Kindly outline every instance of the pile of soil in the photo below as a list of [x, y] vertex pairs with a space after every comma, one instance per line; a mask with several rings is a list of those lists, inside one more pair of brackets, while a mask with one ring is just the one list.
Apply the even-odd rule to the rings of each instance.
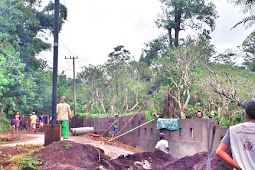
[[174, 159], [170, 154], [165, 154], [164, 152], [158, 151], [154, 151], [156, 152], [148, 152], [138, 153], [131, 155], [125, 156], [127, 157], [121, 156], [117, 159], [113, 160], [109, 163], [115, 167], [115, 169], [139, 169], [161, 169], [165, 167], [168, 164], [176, 161], [178, 159]]
[[108, 157], [105, 155], [103, 150], [95, 148], [95, 147], [89, 145], [85, 145], [77, 143], [70, 141], [61, 141], [57, 142], [54, 142], [38, 152], [35, 152], [32, 156], [37, 157], [44, 163], [40, 166], [38, 166], [38, 169], [48, 170], [55, 169], [60, 169], [64, 170], [71, 169], [91, 169], [90, 166], [102, 160], [108, 160]]
[[[55, 142], [45, 147], [45, 149], [39, 151], [33, 154], [33, 156], [39, 156], [39, 158], [44, 164], [38, 167], [38, 169], [61, 169], [65, 170], [70, 169], [82, 169], [86, 170], [97, 169], [116, 170], [120, 169], [124, 170], [141, 169], [154, 169], [161, 170], [168, 169], [166, 170], [176, 169], [180, 170], [189, 169], [206, 169], [206, 166], [208, 153], [204, 152], [178, 159], [173, 158], [172, 156], [159, 151], [138, 153], [131, 155], [126, 156], [121, 156], [116, 159], [112, 160], [104, 154], [103, 150], [96, 148], [90, 145], [85, 145], [77, 143], [70, 141], [62, 141], [58, 142]], [[221, 169], [232, 169], [230, 166], [219, 158], [213, 153], [212, 155], [211, 168], [216, 170]]]

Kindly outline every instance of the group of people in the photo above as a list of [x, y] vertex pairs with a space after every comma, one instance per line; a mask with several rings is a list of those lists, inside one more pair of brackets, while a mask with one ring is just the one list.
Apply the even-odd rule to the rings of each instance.
[[[247, 104], [245, 108], [245, 114], [246, 122], [235, 125], [230, 127], [221, 141], [216, 151], [216, 155], [229, 164], [235, 169], [241, 170], [254, 170], [255, 168], [255, 101], [252, 101]], [[168, 142], [165, 138], [165, 134], [161, 132], [159, 136], [160, 138], [155, 147], [155, 150], [159, 150], [164, 152], [168, 154], [170, 153]], [[232, 157], [226, 152], [228, 148], [231, 148], [232, 156]], [[200, 115], [197, 116], [200, 117]]]
[[29, 130], [30, 133], [35, 133], [38, 124], [39, 126], [39, 128], [42, 132], [44, 124], [49, 124], [49, 117], [48, 113], [44, 114], [42, 112], [39, 116], [39, 119], [37, 116], [34, 111], [33, 113], [32, 111], [32, 115], [31, 113], [27, 119], [25, 116], [20, 116], [20, 114], [18, 111], [12, 120], [12, 131], [14, 132], [16, 129], [16, 132], [23, 129]]
[[[34, 111], [32, 114], [30, 114], [28, 119], [24, 116], [21, 117], [19, 113], [18, 111], [12, 120], [12, 130], [14, 133], [15, 129], [17, 133], [20, 129], [26, 128], [24, 129], [28, 130], [28, 128], [30, 133], [35, 133], [38, 124], [40, 130], [43, 130], [43, 128], [45, 124], [49, 124], [49, 116], [47, 112], [45, 115], [42, 112], [39, 116], [39, 119], [37, 116]], [[60, 102], [57, 106], [57, 113], [56, 111], [57, 116], [57, 120], [60, 125], [61, 123], [62, 133], [62, 139], [68, 139], [69, 135], [69, 123], [71, 120], [72, 116], [71, 112], [70, 105], [66, 103], [66, 97], [64, 96], [62, 96], [60, 100]]]

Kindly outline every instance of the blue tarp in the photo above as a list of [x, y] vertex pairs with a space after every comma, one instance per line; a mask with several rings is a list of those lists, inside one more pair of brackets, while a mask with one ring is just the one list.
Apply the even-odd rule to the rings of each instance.
[[179, 129], [178, 127], [179, 119], [166, 119], [158, 118], [157, 121], [157, 126], [156, 128], [157, 130], [162, 129], [174, 130], [178, 130]]

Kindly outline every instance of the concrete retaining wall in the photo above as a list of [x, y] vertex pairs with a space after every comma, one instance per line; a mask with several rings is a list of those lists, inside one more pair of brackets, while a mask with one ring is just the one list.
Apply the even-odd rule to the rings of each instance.
[[[215, 125], [215, 119], [179, 119], [179, 130], [175, 131], [170, 131], [166, 129], [160, 130], [156, 130], [156, 121], [153, 121], [117, 139], [119, 141], [141, 149], [145, 151], [153, 151], [156, 144], [159, 139], [159, 133], [163, 131], [166, 135], [166, 138], [169, 142], [169, 148], [172, 156], [176, 158], [177, 157], [183, 157], [189, 155], [193, 155], [199, 152], [208, 151], [211, 143], [213, 126]], [[114, 117], [104, 118], [79, 118], [78, 115], [72, 119], [71, 127], [94, 127], [97, 133], [101, 134], [116, 120]], [[140, 125], [146, 122], [144, 114], [139, 114], [134, 117], [126, 127], [122, 130], [122, 129], [130, 119], [133, 116], [124, 116], [120, 118], [117, 122], [118, 129], [123, 131], [119, 135]], [[213, 151], [216, 150], [220, 141], [226, 132], [227, 128], [223, 128], [217, 127], [215, 136], [213, 144]], [[106, 136], [111, 137], [115, 134], [113, 125], [106, 134]]]

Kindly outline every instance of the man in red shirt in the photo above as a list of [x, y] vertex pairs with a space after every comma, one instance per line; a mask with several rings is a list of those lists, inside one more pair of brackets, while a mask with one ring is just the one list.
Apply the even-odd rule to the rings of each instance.
[[18, 130], [20, 123], [20, 116], [18, 111], [15, 116], [15, 122], [16, 132], [18, 132]]

